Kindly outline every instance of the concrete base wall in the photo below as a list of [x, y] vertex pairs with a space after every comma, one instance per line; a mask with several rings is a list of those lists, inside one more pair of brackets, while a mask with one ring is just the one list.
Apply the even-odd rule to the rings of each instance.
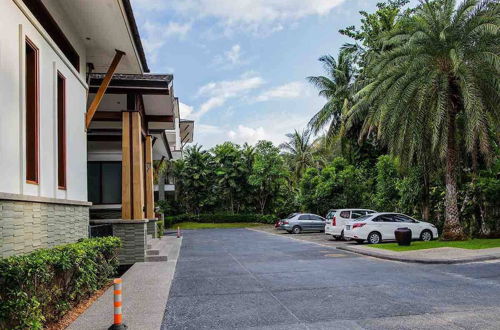
[[89, 206], [75, 205], [26, 201], [0, 200], [0, 257], [6, 257], [28, 253], [40, 248], [49, 248], [58, 245], [76, 242], [79, 239], [88, 237], [89, 213]]

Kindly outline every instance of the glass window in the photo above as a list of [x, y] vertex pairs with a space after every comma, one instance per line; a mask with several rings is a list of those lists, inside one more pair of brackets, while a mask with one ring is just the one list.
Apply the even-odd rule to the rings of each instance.
[[332, 219], [334, 216], [336, 212], [336, 210], [331, 210], [327, 213], [326, 218], [328, 219]]
[[348, 219], [350, 218], [350, 211], [341, 211], [340, 213], [340, 217]]
[[299, 220], [309, 220], [309, 215], [301, 215], [299, 218]]
[[[372, 216], [370, 215], [365, 215], [360, 217], [359, 217], [355, 219], [352, 220], [354, 221], [362, 221], [367, 220]], [[376, 217], [373, 221], [377, 222], [377, 218]]]
[[414, 223], [414, 220], [409, 217], [408, 217], [404, 215], [397, 215], [396, 214], [395, 219], [397, 222], [410, 223]]
[[39, 74], [38, 49], [30, 40], [26, 39], [25, 48], [25, 117], [26, 123], [25, 130], [26, 142], [25, 140], [26, 164], [26, 180], [30, 183], [38, 184], [39, 180]]
[[351, 217], [352, 219], [356, 219], [367, 214], [367, 212], [362, 210], [355, 210], [351, 212]]
[[57, 130], [58, 152], [58, 187], [61, 189], [66, 189], [66, 123], [65, 125], [66, 116], [65, 111], [66, 113], [65, 99], [66, 95], [66, 81], [63, 75], [58, 72], [57, 77]]
[[95, 204], [121, 204], [121, 162], [88, 162], [88, 193], [89, 201]]
[[285, 218], [288, 219], [290, 219], [294, 217], [295, 215], [296, 217], [296, 213], [293, 213], [289, 215]]
[[393, 215], [382, 215], [378, 217], [377, 216], [378, 222], [396, 222]]

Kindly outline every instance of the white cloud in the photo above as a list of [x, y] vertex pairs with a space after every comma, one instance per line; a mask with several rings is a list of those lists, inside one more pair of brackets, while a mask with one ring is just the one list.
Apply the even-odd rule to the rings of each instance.
[[231, 130], [227, 133], [227, 137], [233, 142], [240, 144], [242, 144], [246, 142], [250, 144], [256, 144], [258, 141], [267, 139], [269, 134], [266, 134], [265, 129], [261, 127], [254, 128], [243, 125], [238, 125], [237, 130]]
[[258, 76], [248, 75], [244, 74], [240, 79], [227, 81], [211, 82], [201, 87], [198, 92], [198, 96], [207, 98], [208, 99], [201, 104], [199, 112], [195, 113], [195, 117], [199, 119], [202, 116], [207, 112], [213, 109], [224, 105], [228, 99], [239, 97], [244, 97], [252, 90], [258, 88], [264, 84], [264, 80]]
[[296, 82], [291, 82], [271, 89], [262, 93], [256, 97], [256, 101], [262, 102], [267, 101], [274, 99], [285, 99], [298, 98], [302, 94], [304, 94], [305, 87], [303, 83], [298, 81]]
[[213, 18], [218, 19], [221, 26], [227, 30], [238, 27], [255, 31], [270, 33], [277, 30], [281, 30], [284, 26], [292, 21], [308, 16], [315, 15], [321, 16], [329, 14], [332, 9], [344, 2], [344, 0], [226, 0], [134, 0], [134, 4], [138, 9], [151, 11], [172, 9], [184, 17], [191, 19]]
[[193, 116], [194, 109], [193, 107], [181, 102], [179, 102], [179, 107], [180, 117], [183, 119], [193, 119], [192, 114]]
[[223, 54], [225, 54], [225, 58], [231, 63], [234, 64], [238, 64], [240, 61], [241, 52], [241, 48], [239, 44], [235, 44], [237, 45], [233, 45], [231, 49], [228, 51]]
[[142, 26], [141, 30], [144, 35], [142, 39], [142, 42], [146, 52], [149, 56], [149, 58], [152, 63], [156, 63], [158, 55], [158, 51], [164, 46], [168, 38], [173, 37], [183, 39], [192, 28], [192, 23], [187, 23], [169, 22], [166, 24], [161, 24], [147, 20]]

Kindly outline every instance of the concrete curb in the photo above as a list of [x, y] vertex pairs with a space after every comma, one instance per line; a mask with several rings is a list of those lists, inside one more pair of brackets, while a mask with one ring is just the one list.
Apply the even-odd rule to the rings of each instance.
[[401, 256], [391, 255], [381, 252], [377, 251], [369, 251], [372, 250], [376, 250], [375, 248], [363, 249], [353, 247], [345, 246], [337, 247], [337, 249], [355, 253], [372, 257], [389, 260], [403, 262], [411, 263], [432, 264], [455, 264], [475, 262], [479, 262], [500, 259], [500, 256], [494, 256], [490, 255], [473, 257], [461, 259], [446, 259], [418, 258], [414, 258], [405, 256]]

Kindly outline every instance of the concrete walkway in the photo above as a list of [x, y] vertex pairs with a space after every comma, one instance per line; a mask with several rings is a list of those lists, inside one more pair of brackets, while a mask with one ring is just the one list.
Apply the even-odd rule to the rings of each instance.
[[[166, 241], [165, 245], [168, 250], [168, 261], [136, 263], [122, 276], [123, 284], [123, 320], [130, 330], [138, 329], [142, 330], [159, 329], [161, 325], [164, 311], [169, 295], [170, 288], [175, 270], [180, 250], [182, 239], [178, 239], [174, 236], [165, 236], [161, 239]], [[113, 287], [110, 287], [98, 300], [72, 323], [68, 329], [81, 330], [107, 330], [113, 321]]]
[[450, 264], [475, 262], [500, 259], [500, 248], [496, 248], [472, 250], [468, 249], [446, 247], [438, 248], [409, 251], [400, 252], [352, 244], [345, 244], [345, 245], [337, 247], [338, 249], [374, 257], [390, 260], [405, 262], [436, 264]]

